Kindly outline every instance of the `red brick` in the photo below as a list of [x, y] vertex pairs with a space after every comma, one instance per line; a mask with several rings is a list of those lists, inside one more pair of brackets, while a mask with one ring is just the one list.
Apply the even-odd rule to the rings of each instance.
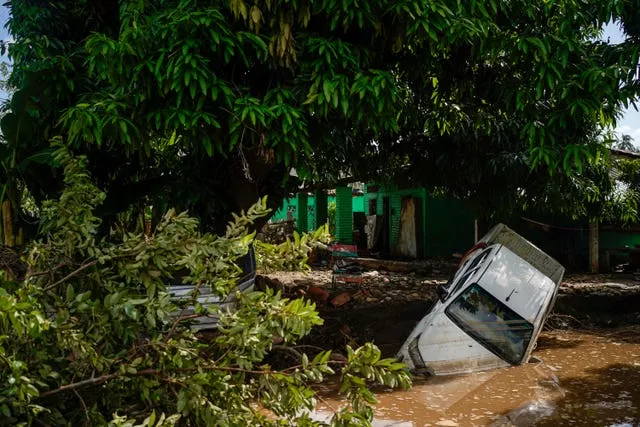
[[336, 296], [331, 300], [331, 304], [335, 307], [339, 307], [345, 304], [351, 300], [349, 293], [345, 292], [341, 293]]

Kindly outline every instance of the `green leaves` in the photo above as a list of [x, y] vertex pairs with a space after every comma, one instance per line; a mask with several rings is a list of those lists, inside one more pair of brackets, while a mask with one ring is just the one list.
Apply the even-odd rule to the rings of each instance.
[[[96, 240], [94, 208], [101, 200], [101, 193], [93, 186], [83, 166], [83, 159], [73, 158], [65, 148], [57, 148], [54, 158], [64, 167], [67, 186], [58, 202], [51, 201], [43, 213], [43, 241], [30, 247], [30, 273], [23, 284], [0, 290], [0, 382], [0, 413], [12, 424], [39, 422], [62, 426], [81, 418], [92, 424], [116, 426], [174, 426], [180, 421], [195, 425], [210, 425], [224, 419], [231, 425], [276, 425], [280, 422], [313, 424], [306, 413], [315, 407], [315, 391], [308, 385], [334, 373], [330, 351], [323, 351], [311, 358], [292, 347], [314, 327], [323, 323], [311, 301], [286, 299], [271, 290], [234, 295], [235, 307], [205, 309], [197, 300], [205, 285], [223, 298], [228, 295], [241, 271], [234, 261], [247, 252], [255, 236], [248, 230], [252, 223], [269, 212], [264, 198], [229, 222], [225, 236], [199, 233], [197, 220], [170, 210], [151, 235], [130, 233]], [[348, 398], [373, 400], [365, 382], [378, 382], [391, 386], [405, 382], [396, 365], [380, 359], [378, 350], [370, 345], [362, 350], [351, 350], [345, 375], [351, 385]], [[219, 328], [213, 340], [195, 336], [183, 311], [191, 306], [198, 314], [219, 317]], [[298, 364], [278, 370], [265, 363], [269, 354], [283, 348], [301, 356]], [[166, 283], [175, 280], [194, 285], [191, 295], [176, 301], [167, 294]], [[295, 236], [295, 246], [303, 251], [328, 239], [325, 227], [310, 236]], [[256, 402], [271, 413], [269, 417], [253, 410]], [[352, 417], [361, 417], [365, 410], [359, 402]], [[83, 402], [78, 405], [65, 405], [74, 396]]]
[[305, 271], [310, 269], [307, 263], [309, 252], [314, 248], [323, 248], [330, 242], [331, 238], [328, 229], [328, 224], [324, 224], [311, 234], [304, 233], [301, 235], [294, 231], [293, 235], [294, 239], [292, 242], [288, 237], [284, 243], [276, 245], [267, 243], [257, 240], [254, 244], [258, 268], [264, 271]]

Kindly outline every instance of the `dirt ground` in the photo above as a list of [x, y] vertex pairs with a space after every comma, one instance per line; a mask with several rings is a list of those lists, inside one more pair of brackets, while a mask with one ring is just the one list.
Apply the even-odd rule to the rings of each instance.
[[[409, 263], [395, 262], [392, 267], [395, 271], [386, 271], [381, 268], [365, 271], [362, 275], [363, 283], [332, 283], [332, 271], [327, 268], [314, 268], [309, 273], [293, 272], [278, 272], [258, 275], [258, 287], [271, 287], [282, 290], [286, 296], [295, 297], [301, 296], [314, 300], [325, 323], [313, 331], [303, 344], [336, 349], [344, 348], [345, 344], [358, 345], [371, 340], [378, 345], [386, 356], [392, 356], [399, 348], [414, 326], [428, 311], [437, 298], [436, 290], [439, 285], [445, 283], [457, 268], [457, 259], [439, 259]], [[553, 314], [547, 322], [547, 328], [569, 328], [584, 329], [621, 326], [640, 323], [640, 275], [616, 273], [614, 274], [588, 275], [584, 274], [566, 276], [561, 286]]]

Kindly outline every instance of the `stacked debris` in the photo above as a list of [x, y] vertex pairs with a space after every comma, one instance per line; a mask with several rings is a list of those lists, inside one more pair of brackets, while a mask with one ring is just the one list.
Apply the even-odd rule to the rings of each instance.
[[265, 243], [278, 244], [285, 242], [287, 238], [292, 239], [295, 228], [295, 220], [286, 220], [283, 221], [265, 224], [258, 234], [257, 239]]

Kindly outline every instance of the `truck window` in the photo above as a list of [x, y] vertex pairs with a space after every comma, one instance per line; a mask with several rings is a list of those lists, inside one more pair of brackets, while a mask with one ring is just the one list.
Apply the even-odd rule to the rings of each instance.
[[524, 319], [477, 284], [475, 282], [461, 294], [446, 308], [445, 312], [448, 317], [469, 335], [489, 350], [506, 361], [512, 364], [520, 363], [529, 344], [533, 331], [533, 325]]

